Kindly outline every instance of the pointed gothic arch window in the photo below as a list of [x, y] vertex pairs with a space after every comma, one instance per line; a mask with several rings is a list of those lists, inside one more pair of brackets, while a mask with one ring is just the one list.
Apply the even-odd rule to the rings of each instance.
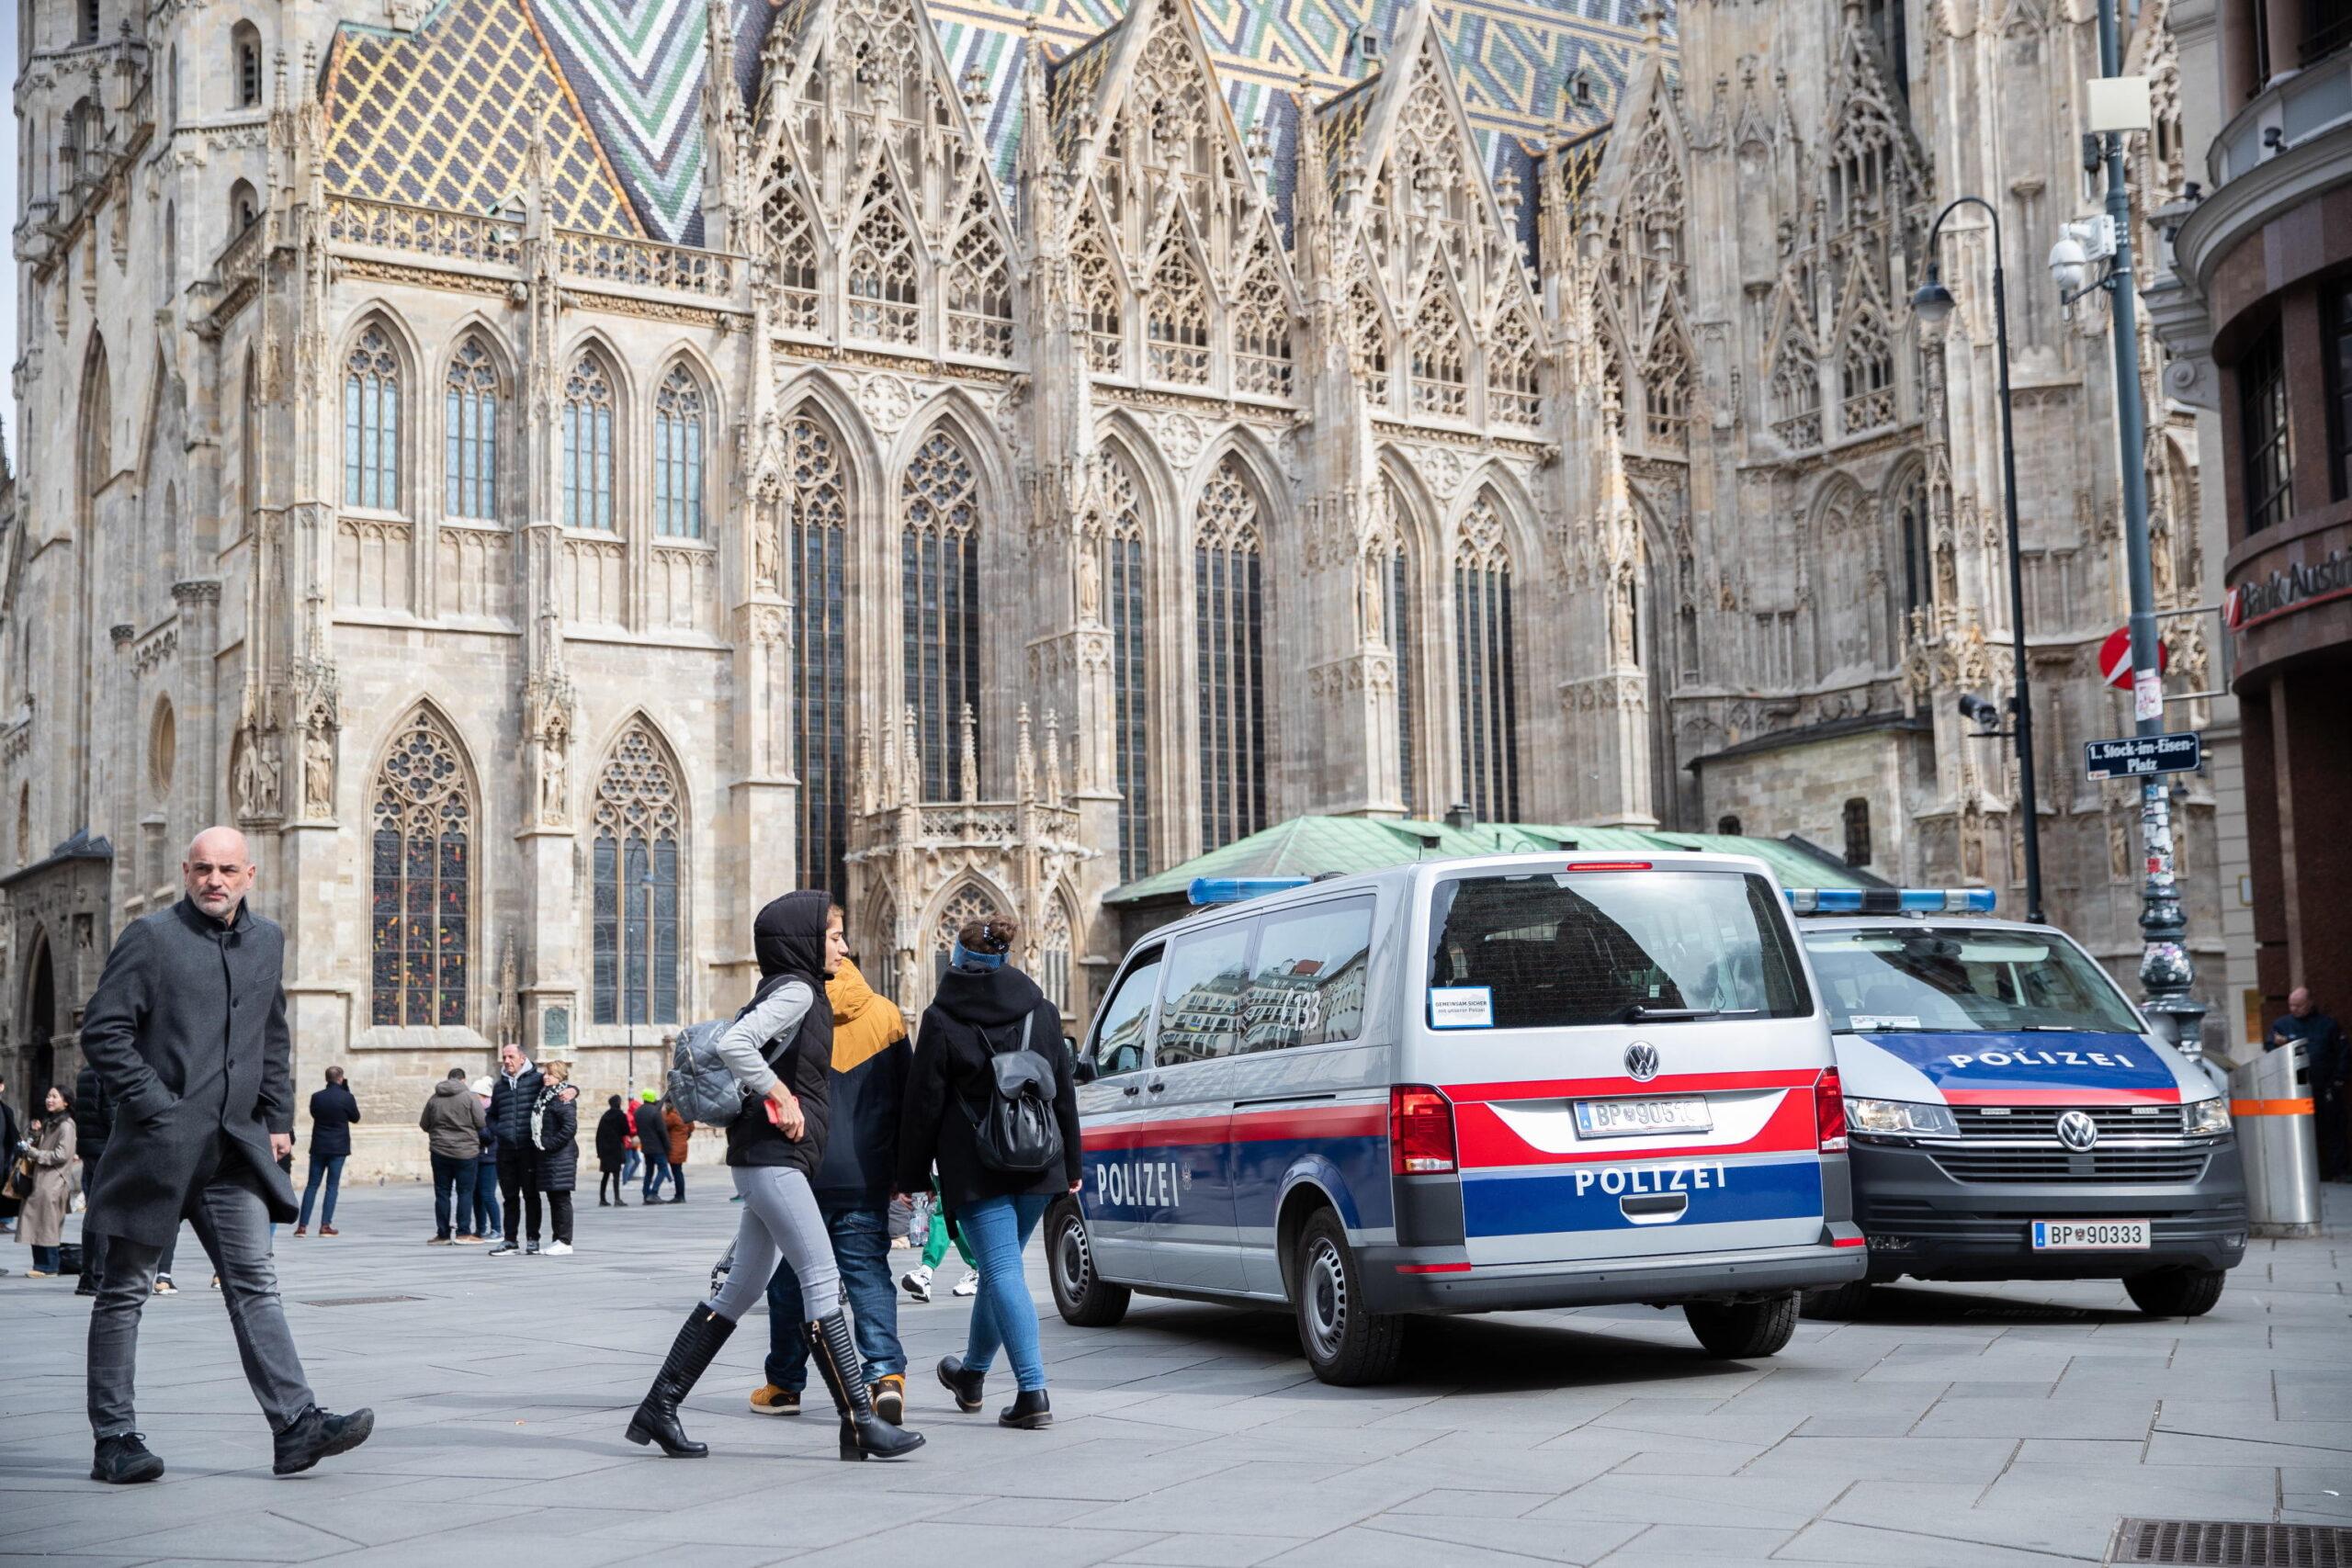
[[990, 214], [985, 185], [976, 180], [964, 216], [964, 225], [950, 248], [946, 306], [949, 351], [1001, 359], [1011, 357], [1013, 341], [1012, 285], [1006, 254]]
[[1540, 389], [1534, 336], [1524, 312], [1514, 307], [1500, 312], [1487, 351], [1487, 411], [1490, 421], [1531, 428], [1540, 423]]
[[1458, 420], [1467, 415], [1467, 395], [1464, 348], [1460, 322], [1439, 280], [1433, 276], [1423, 290], [1411, 330], [1412, 405], [1415, 412]]
[[876, 995], [899, 1001], [901, 976], [899, 943], [898, 919], [895, 897], [887, 887], [877, 892], [868, 904], [865, 923], [867, 934], [858, 962]]
[[452, 358], [445, 380], [445, 510], [449, 515], [471, 519], [498, 518], [498, 481], [500, 379], [496, 363], [480, 336], [469, 334]]
[[680, 952], [684, 824], [677, 775], [662, 745], [642, 722], [632, 722], [619, 738], [598, 777], [593, 827], [593, 1019], [597, 1024], [672, 1023], [681, 1021]]
[[655, 529], [658, 536], [698, 539], [704, 536], [705, 405], [701, 386], [684, 363], [673, 367], [656, 393], [653, 453]]
[[786, 330], [814, 332], [819, 328], [820, 291], [819, 254], [813, 227], [793, 187], [794, 173], [780, 158], [770, 168], [771, 184], [762, 205], [763, 220], [775, 260], [774, 278], [778, 300], [776, 324]]
[[1037, 936], [1038, 971], [1035, 978], [1044, 994], [1066, 1018], [1072, 1015], [1074, 1009], [1070, 989], [1072, 975], [1072, 922], [1068, 909], [1059, 897], [1048, 896]]
[[344, 389], [344, 505], [392, 512], [400, 508], [401, 367], [390, 338], [379, 324], [369, 324], [347, 354]]
[[1455, 652], [1463, 796], [1479, 820], [1510, 822], [1520, 818], [1519, 727], [1516, 701], [1518, 654], [1512, 595], [1512, 568], [1500, 506], [1491, 491], [1482, 491], [1461, 525], [1454, 553]]
[[846, 859], [852, 773], [848, 739], [849, 692], [844, 610], [850, 594], [847, 477], [832, 433], [808, 410], [802, 409], [785, 424], [783, 519], [791, 625], [793, 768], [800, 782], [796, 829], [796, 861], [800, 886], [831, 893], [835, 902], [846, 903]]
[[847, 254], [848, 329], [851, 335], [886, 343], [912, 344], [917, 341], [919, 322], [919, 267], [912, 236], [898, 204], [895, 186], [887, 170], [877, 169], [865, 194], [866, 209], [853, 235]]
[[1261, 234], [1255, 243], [1235, 300], [1232, 317], [1235, 355], [1235, 388], [1238, 391], [1273, 397], [1289, 397], [1293, 382], [1292, 341], [1289, 306], [1275, 266], [1273, 249], [1267, 236]]
[[378, 1026], [454, 1026], [465, 1023], [469, 975], [472, 847], [476, 813], [472, 786], [455, 735], [433, 710], [420, 705], [398, 728], [371, 787], [371, 1021]]
[[1924, 474], [1914, 469], [1896, 492], [1893, 511], [1904, 564], [1904, 608], [1907, 623], [1910, 616], [1932, 608], [1934, 601], [1934, 572], [1927, 506], [1927, 489]]
[[1419, 664], [1413, 564], [1407, 538], [1407, 502], [1392, 481], [1383, 481], [1391, 523], [1383, 541], [1375, 545], [1379, 592], [1385, 596], [1385, 636], [1394, 656], [1398, 742], [1398, 795], [1409, 816], [1419, 809], [1419, 767], [1421, 752], [1417, 729], [1422, 712], [1419, 675]]
[[1654, 449], [1682, 453], [1687, 447], [1691, 372], [1690, 357], [1679, 332], [1671, 324], [1660, 324], [1643, 371], [1644, 428], [1646, 443]]
[[1775, 355], [1769, 390], [1770, 424], [1781, 442], [1793, 451], [1820, 446], [1822, 439], [1819, 377], [1813, 355], [1800, 334], [1792, 329], [1784, 332]]
[[566, 381], [562, 416], [562, 457], [561, 482], [564, 525], [576, 529], [616, 530], [616, 403], [611, 378], [600, 358], [590, 351], [578, 356]]
[[1124, 457], [1114, 456], [1108, 466], [1101, 547], [1103, 552], [1104, 616], [1112, 635], [1113, 744], [1114, 784], [1121, 795], [1118, 822], [1121, 882], [1130, 882], [1148, 874], [1152, 867], [1151, 716], [1148, 668], [1149, 653], [1146, 563], [1147, 544], [1141, 484]]
[[1850, 321], [1841, 350], [1839, 368], [1845, 432], [1850, 434], [1879, 428], [1894, 423], [1894, 360], [1891, 340], [1883, 322], [1875, 309], [1865, 305]]
[[1375, 409], [1385, 408], [1390, 402], [1390, 355], [1387, 327], [1377, 298], [1369, 282], [1360, 275], [1351, 287], [1348, 308], [1351, 369], [1363, 388], [1366, 402]]
[[1080, 300], [1086, 316], [1087, 330], [1086, 342], [1090, 368], [1097, 375], [1114, 376], [1125, 374], [1125, 318], [1117, 276], [1097, 223], [1090, 212], [1081, 221], [1079, 238], [1073, 251]]
[[1194, 559], [1195, 640], [1197, 657], [1201, 849], [1210, 851], [1267, 826], [1267, 702], [1264, 667], [1261, 506], [1238, 457], [1227, 455], [1210, 478], [1198, 502]]
[[1002, 906], [981, 883], [967, 880], [953, 891], [942, 906], [932, 930], [930, 944], [933, 978], [944, 971], [963, 925], [1004, 912]]
[[952, 782], [959, 779], [963, 714], [978, 711], [981, 704], [978, 479], [976, 462], [954, 434], [941, 427], [931, 432], [917, 449], [901, 481], [904, 521], [901, 542], [902, 643], [905, 703], [916, 715], [925, 799], [953, 799]]
[[1209, 324], [1204, 284], [1188, 248], [1179, 240], [1171, 238], [1164, 248], [1154, 272], [1148, 305], [1148, 374], [1159, 380], [1198, 385], [1208, 381], [1211, 363]]

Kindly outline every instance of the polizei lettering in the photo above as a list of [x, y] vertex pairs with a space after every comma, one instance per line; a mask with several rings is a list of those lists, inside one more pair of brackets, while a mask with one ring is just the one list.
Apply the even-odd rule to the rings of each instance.
[[2131, 1068], [2139, 1065], [2127, 1054], [2118, 1052], [2038, 1049], [1988, 1050], [1971, 1055], [1956, 1054], [1946, 1058], [1955, 1070], [1976, 1065], [1990, 1066], [2094, 1066], [2107, 1068]]
[[1610, 1197], [1662, 1193], [1719, 1190], [1726, 1188], [1725, 1167], [1718, 1162], [1704, 1165], [1645, 1166], [1578, 1169], [1575, 1177], [1575, 1194], [1581, 1198], [1596, 1189]]
[[1105, 1160], [1096, 1166], [1094, 1175], [1102, 1201], [1108, 1205], [1165, 1208], [1180, 1206], [1182, 1184], [1179, 1163], [1172, 1160]]

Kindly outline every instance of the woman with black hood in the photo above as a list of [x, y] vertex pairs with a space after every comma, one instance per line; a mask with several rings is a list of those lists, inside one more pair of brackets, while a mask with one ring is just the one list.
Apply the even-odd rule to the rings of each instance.
[[799, 1282], [805, 1335], [841, 1416], [840, 1455], [843, 1460], [900, 1457], [923, 1444], [922, 1436], [881, 1422], [873, 1410], [849, 1324], [840, 1309], [839, 1279], [829, 1234], [809, 1182], [827, 1145], [832, 1017], [824, 985], [847, 953], [841, 909], [822, 892], [798, 891], [768, 903], [754, 920], [754, 950], [763, 977], [755, 995], [715, 1042], [718, 1053], [751, 1098], [726, 1129], [727, 1163], [744, 1205], [729, 1272], [716, 1292], [691, 1314], [625, 1434], [635, 1443], [657, 1442], [670, 1457], [703, 1457], [709, 1450], [683, 1433], [676, 1410], [749, 1309], [761, 1300], [779, 1261], [789, 1261]]
[[[965, 1413], [981, 1409], [984, 1380], [1001, 1344], [1012, 1363], [1020, 1392], [998, 1417], [1001, 1426], [1035, 1430], [1052, 1424], [1035, 1307], [1025, 1281], [1021, 1256], [1052, 1196], [1080, 1190], [1083, 1167], [1074, 1085], [1057, 1010], [1031, 978], [1007, 961], [1019, 929], [1010, 916], [993, 915], [964, 923], [932, 1003], [922, 1017], [900, 1139], [899, 1190], [917, 1192], [926, 1187], [935, 1160], [940, 1200], [976, 1257], [981, 1284], [972, 1312], [966, 1356], [943, 1358], [938, 1374]], [[1054, 1078], [1053, 1109], [1060, 1131], [1061, 1160], [1036, 1176], [1018, 1175], [990, 1168], [981, 1157], [975, 1121], [996, 1093], [992, 1057], [1026, 1048], [1050, 1065]]]
[[[623, 1193], [625, 1162], [630, 1130], [619, 1094], [610, 1094], [607, 1102], [608, 1108], [596, 1125], [595, 1145], [600, 1170], [599, 1206], [627, 1206]], [[608, 1188], [612, 1194], [609, 1203], [605, 1195]]]

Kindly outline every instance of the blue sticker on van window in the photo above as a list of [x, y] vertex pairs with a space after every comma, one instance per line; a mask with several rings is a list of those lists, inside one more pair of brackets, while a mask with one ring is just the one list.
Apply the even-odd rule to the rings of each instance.
[[2171, 1069], [2139, 1035], [2107, 1032], [1863, 1032], [1859, 1037], [1919, 1071], [1939, 1088], [1996, 1091], [2028, 1089], [2171, 1089], [2178, 1087]]

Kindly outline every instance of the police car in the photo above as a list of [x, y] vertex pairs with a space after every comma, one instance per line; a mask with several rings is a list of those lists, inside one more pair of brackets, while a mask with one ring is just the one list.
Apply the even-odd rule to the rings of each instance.
[[1341, 878], [1195, 883], [1197, 913], [1141, 941], [1121, 964], [1083, 1045], [1079, 1074], [1086, 1182], [1046, 1217], [1048, 1270], [1061, 1315], [1081, 1326], [1117, 1324], [1135, 1292], [1291, 1308], [1310, 1366], [1336, 1384], [1385, 1381], [1398, 1366], [1402, 1315], [1625, 1303], [1681, 1305], [1702, 1346], [1722, 1357], [1769, 1356], [1790, 1338], [1800, 1291], [1859, 1279], [1866, 1261], [1847, 1194], [1845, 1115], [1826, 1025], [1777, 885], [1762, 863], [1738, 855], [1663, 852], [1634, 860], [1568, 853], [1434, 861]]
[[1791, 890], [1801, 934], [1835, 1029], [1858, 1216], [1868, 1237], [1869, 1273], [1863, 1280], [1807, 1295], [1807, 1315], [1842, 1318], [1859, 1310], [1871, 1284], [1905, 1276], [1944, 1280], [2118, 1278], [2143, 1312], [2192, 1316], [2211, 1310], [2247, 1243], [2246, 1194], [2227, 1098], [2198, 1066], [2160, 1041], [2101, 967], [2059, 930], [1996, 918], [1990, 890]]

